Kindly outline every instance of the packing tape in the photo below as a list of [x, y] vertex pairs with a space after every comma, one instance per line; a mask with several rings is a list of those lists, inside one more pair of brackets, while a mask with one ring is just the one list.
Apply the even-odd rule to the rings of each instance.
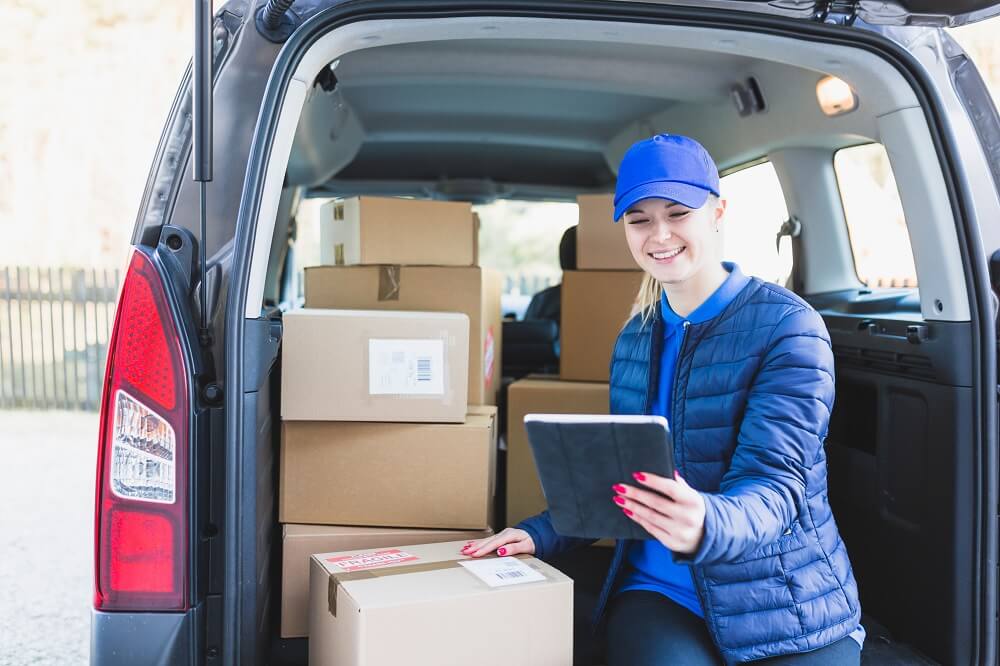
[[400, 293], [400, 266], [396, 265], [385, 265], [380, 268], [379, 276], [378, 301], [398, 301]]
[[[461, 558], [457, 559], [413, 564], [348, 572], [329, 572], [328, 593], [328, 603], [330, 614], [336, 617], [337, 599], [338, 590], [345, 583], [351, 581], [442, 570], [460, 567], [459, 561], [491, 559], [498, 558], [494, 553], [477, 558]], [[532, 556], [525, 554], [507, 556], [523, 560]]]

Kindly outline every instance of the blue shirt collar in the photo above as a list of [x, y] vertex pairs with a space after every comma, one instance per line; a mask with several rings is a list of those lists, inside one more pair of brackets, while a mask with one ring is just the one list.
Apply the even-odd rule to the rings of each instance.
[[729, 272], [729, 276], [705, 301], [686, 317], [681, 317], [673, 311], [668, 302], [665, 291], [661, 296], [661, 313], [664, 323], [667, 327], [678, 325], [685, 321], [695, 324], [701, 324], [719, 315], [749, 282], [750, 278], [744, 275], [736, 264], [731, 262], [722, 262], [722, 266]]

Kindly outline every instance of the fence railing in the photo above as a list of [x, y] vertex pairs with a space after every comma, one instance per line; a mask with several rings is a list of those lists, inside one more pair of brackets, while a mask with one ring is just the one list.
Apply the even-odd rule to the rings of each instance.
[[18, 408], [96, 410], [100, 405], [108, 342], [113, 323], [120, 273], [116, 269], [48, 267], [7, 267], [0, 269], [0, 408]]

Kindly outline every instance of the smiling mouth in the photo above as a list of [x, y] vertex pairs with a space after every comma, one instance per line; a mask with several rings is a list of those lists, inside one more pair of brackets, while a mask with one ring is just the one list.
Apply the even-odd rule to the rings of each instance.
[[685, 245], [684, 246], [667, 251], [647, 253], [650, 257], [657, 261], [673, 259], [687, 249]]

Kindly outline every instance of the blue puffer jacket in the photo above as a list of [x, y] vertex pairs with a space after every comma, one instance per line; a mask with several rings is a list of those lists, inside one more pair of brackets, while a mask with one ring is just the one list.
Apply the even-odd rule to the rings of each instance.
[[[807, 303], [785, 289], [754, 278], [718, 317], [703, 324], [690, 324], [677, 363], [671, 424], [677, 468], [691, 486], [703, 493], [707, 508], [702, 544], [688, 561], [711, 635], [727, 664], [817, 649], [847, 636], [860, 624], [860, 604], [850, 562], [827, 501], [827, 468], [824, 444], [834, 397], [833, 358], [829, 337], [822, 319]], [[617, 414], [648, 414], [655, 395], [662, 342], [662, 321], [657, 316], [644, 326], [638, 315], [625, 326], [616, 343], [611, 364], [610, 392], [611, 412]], [[591, 541], [557, 535], [546, 512], [518, 524], [534, 538], [537, 556], [544, 559]], [[632, 542], [619, 540], [594, 619], [598, 625]]]

